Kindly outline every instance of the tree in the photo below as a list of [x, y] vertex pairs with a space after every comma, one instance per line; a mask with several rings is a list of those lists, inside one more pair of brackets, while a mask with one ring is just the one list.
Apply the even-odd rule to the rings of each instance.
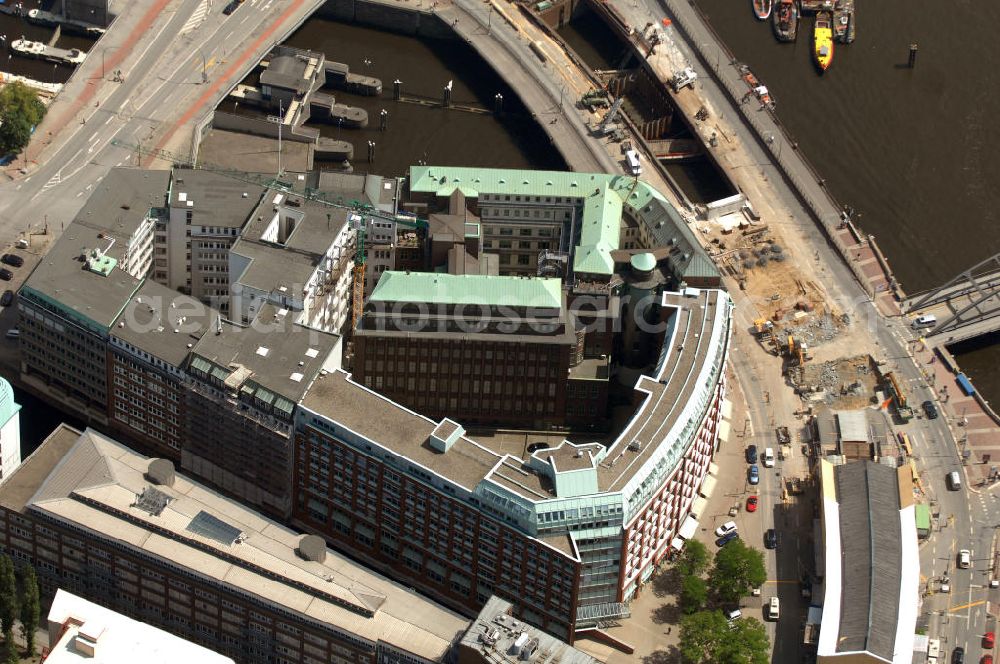
[[0, 89], [0, 156], [19, 153], [29, 142], [32, 128], [38, 124], [45, 115], [46, 108], [40, 101], [36, 92], [21, 82], [13, 82]]
[[707, 585], [703, 579], [694, 575], [685, 575], [681, 581], [681, 589], [679, 599], [680, 607], [685, 614], [692, 614], [701, 610], [704, 606], [707, 600], [708, 594]]
[[26, 642], [28, 654], [34, 656], [35, 646], [35, 633], [38, 627], [40, 619], [40, 611], [39, 592], [36, 574], [33, 566], [27, 565], [21, 578], [20, 591], [20, 617], [22, 629]]
[[677, 571], [683, 576], [690, 576], [688, 575], [700, 576], [707, 569], [709, 561], [709, 553], [706, 547], [701, 541], [695, 540], [690, 540], [685, 543], [683, 552], [676, 566]]
[[762, 551], [746, 546], [739, 538], [724, 546], [716, 555], [714, 566], [709, 578], [709, 586], [721, 602], [736, 603], [742, 597], [747, 595], [752, 588], [760, 587], [767, 578]]
[[13, 562], [7, 554], [1, 554], [0, 559], [0, 625], [5, 633], [12, 631], [18, 613], [17, 598], [17, 585]]
[[703, 662], [715, 662], [714, 653], [720, 640], [724, 640], [729, 628], [726, 620], [720, 610], [702, 611], [682, 618], [680, 628], [680, 642], [679, 647], [682, 659], [687, 664], [699, 664]]
[[753, 618], [739, 618], [732, 626], [727, 637], [719, 640], [715, 654], [715, 661], [721, 664], [767, 664], [770, 660], [769, 652], [770, 646], [769, 640], [763, 623]]
[[5, 648], [4, 659], [5, 664], [18, 664], [20, 660], [12, 629], [4, 631]]

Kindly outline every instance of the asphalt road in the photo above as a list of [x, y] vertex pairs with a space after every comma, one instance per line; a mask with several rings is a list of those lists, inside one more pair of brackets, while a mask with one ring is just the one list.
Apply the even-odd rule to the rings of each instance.
[[[76, 119], [52, 137], [54, 148], [48, 146], [24, 177], [0, 185], [0, 243], [8, 243], [28, 227], [39, 228], [47, 221], [51, 232], [57, 235], [87, 199], [90, 192], [112, 167], [136, 165], [136, 151], [111, 144], [113, 140], [149, 148], [175, 129], [174, 124], [201, 97], [205, 84], [213, 82], [231, 56], [238, 55], [252, 37], [274, 21], [287, 4], [272, 0], [249, 0], [231, 16], [221, 14], [224, 3], [215, 3], [199, 26], [181, 33], [202, 0], [183, 0], [171, 11], [164, 11], [147, 36], [139, 41], [121, 67], [124, 83], [114, 83], [110, 71], [94, 98], [94, 103], [81, 110]], [[100, 77], [100, 61], [86, 63], [77, 75]], [[228, 82], [219, 88], [215, 102], [228, 90]], [[97, 58], [104, 40], [94, 48], [90, 57]], [[43, 146], [31, 146], [28, 155], [35, 158], [33, 151]]]

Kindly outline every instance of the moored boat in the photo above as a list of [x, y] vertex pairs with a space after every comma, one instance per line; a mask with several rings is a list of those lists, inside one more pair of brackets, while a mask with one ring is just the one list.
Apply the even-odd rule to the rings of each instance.
[[794, 42], [797, 36], [797, 30], [799, 19], [799, 9], [796, 0], [781, 0], [773, 13], [773, 27], [776, 38], [780, 41], [785, 42]]
[[813, 53], [817, 67], [824, 73], [831, 65], [834, 53], [834, 46], [832, 26], [832, 18], [830, 12], [819, 12], [816, 16], [814, 27], [813, 42], [814, 40]]
[[752, 0], [753, 10], [756, 17], [760, 20], [766, 20], [771, 16], [773, 5], [773, 0]]

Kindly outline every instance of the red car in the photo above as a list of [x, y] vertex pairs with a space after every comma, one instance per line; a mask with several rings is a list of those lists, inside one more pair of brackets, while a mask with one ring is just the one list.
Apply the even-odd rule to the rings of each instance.
[[992, 655], [988, 654], [982, 657], [980, 661], [980, 664], [993, 664], [993, 659]]
[[988, 649], [992, 649], [995, 645], [995, 635], [993, 631], [989, 631], [984, 634], [983, 638], [982, 647]]
[[758, 496], [751, 496], [747, 498], [746, 505], [746, 510], [749, 512], [754, 512], [757, 510], [758, 502]]

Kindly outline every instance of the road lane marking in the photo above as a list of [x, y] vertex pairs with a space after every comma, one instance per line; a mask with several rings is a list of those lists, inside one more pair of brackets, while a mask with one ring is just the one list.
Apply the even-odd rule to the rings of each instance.
[[981, 605], [985, 604], [987, 600], [978, 600], [980, 601], [971, 602], [963, 605], [951, 607], [948, 610], [949, 612], [954, 611], [959, 611]]
[[89, 138], [87, 142], [93, 142], [96, 137], [97, 137], [99, 132], [97, 131], [95, 131], [93, 135]]

